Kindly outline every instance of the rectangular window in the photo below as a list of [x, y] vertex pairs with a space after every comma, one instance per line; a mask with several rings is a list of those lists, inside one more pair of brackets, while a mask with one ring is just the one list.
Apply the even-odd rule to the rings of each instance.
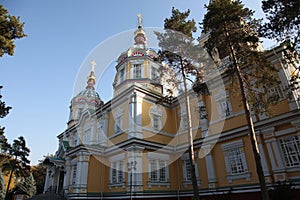
[[111, 172], [111, 183], [120, 183], [124, 182], [124, 161], [114, 161], [116, 162], [112, 162], [111, 165], [110, 174]]
[[296, 136], [291, 136], [280, 139], [280, 146], [282, 151], [286, 166], [288, 167], [299, 166], [300, 164], [300, 140], [298, 135], [294, 135]]
[[166, 161], [164, 161], [160, 160], [159, 163], [159, 181], [165, 182], [166, 180], [167, 182], [166, 177]]
[[150, 172], [149, 181], [154, 182], [167, 182], [167, 168], [166, 161], [164, 160], [155, 160], [151, 159], [153, 160], [149, 160], [150, 166]]
[[153, 127], [155, 130], [159, 130], [160, 128], [160, 116], [156, 115], [153, 115]]
[[111, 179], [112, 183], [116, 183], [117, 181], [117, 167], [116, 162], [113, 162], [112, 165], [111, 171], [112, 181]]
[[125, 70], [123, 67], [120, 71], [119, 80], [119, 84], [125, 80]]
[[118, 117], [116, 117], [115, 120], [115, 132], [120, 132], [121, 131], [122, 123], [122, 117], [120, 116]]
[[220, 112], [221, 116], [222, 116], [226, 117], [231, 115], [232, 111], [231, 102], [230, 104], [229, 99], [226, 99], [222, 101], [219, 101]]
[[185, 178], [184, 176], [185, 181], [190, 181], [191, 179], [191, 167], [190, 160], [185, 160], [183, 161], [184, 165], [184, 169], [185, 173], [184, 171]]
[[92, 138], [91, 129], [87, 129], [89, 130], [85, 130], [84, 135], [84, 144], [87, 144], [91, 142], [92, 140]]
[[124, 180], [123, 173], [123, 169], [124, 165], [123, 161], [119, 161], [118, 166], [118, 182], [123, 182], [124, 181], [123, 178]]
[[182, 115], [184, 116], [181, 116], [181, 122], [180, 120], [181, 125], [181, 129], [186, 131], [188, 128], [188, 119], [186, 115]]
[[77, 165], [73, 165], [72, 176], [72, 185], [75, 185], [76, 184], [77, 170]]
[[251, 180], [251, 175], [248, 171], [248, 169], [245, 151], [244, 146], [244, 141], [241, 139], [235, 141], [229, 142], [221, 145], [224, 154], [224, 158], [226, 169], [227, 174], [226, 178], [229, 183], [232, 183], [233, 180], [238, 179], [244, 179], [248, 181]]
[[276, 85], [276, 86], [269, 88], [268, 91], [269, 100], [272, 101], [272, 100], [275, 101], [282, 100], [284, 97], [283, 93], [281, 89], [280, 85]]
[[[185, 177], [183, 177], [185, 182], [190, 182], [192, 179], [191, 166], [190, 159], [189, 159], [187, 154], [185, 155], [186, 157], [183, 161], [183, 176]], [[199, 178], [198, 167], [197, 161], [195, 158], [195, 174], [197, 179]]]
[[136, 79], [140, 79], [141, 77], [141, 64], [134, 64], [133, 67], [133, 78]]
[[151, 176], [150, 174], [150, 181], [157, 181], [157, 169], [156, 160], [150, 160], [150, 167], [151, 167], [150, 172]]
[[159, 77], [158, 70], [157, 68], [153, 67], [151, 67], [151, 76], [152, 80], [157, 81]]
[[231, 173], [233, 174], [237, 174], [244, 173], [245, 171], [244, 165], [242, 159], [242, 155], [240, 149], [241, 148], [235, 148], [227, 151], [227, 155], [230, 166]]

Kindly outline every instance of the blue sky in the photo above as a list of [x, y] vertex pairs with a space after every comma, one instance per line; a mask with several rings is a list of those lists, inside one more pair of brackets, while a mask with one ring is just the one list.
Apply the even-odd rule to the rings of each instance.
[[[73, 95], [74, 82], [81, 65], [92, 50], [99, 44], [112, 36], [137, 27], [137, 13], [142, 13], [144, 20], [143, 27], [163, 27], [163, 20], [170, 15], [173, 6], [182, 11], [191, 9], [191, 17], [200, 23], [205, 12], [204, 5], [210, 0], [154, 0], [148, 1], [126, 0], [47, 0], [43, 1], [37, 0], [0, 0], [1, 4], [13, 15], [20, 16], [25, 25], [25, 33], [29, 36], [16, 41], [15, 55], [0, 57], [0, 85], [4, 86], [1, 93], [6, 104], [13, 107], [8, 116], [0, 121], [0, 125], [6, 127], [5, 133], [10, 142], [20, 135], [24, 136], [31, 151], [30, 158], [32, 164], [36, 164], [44, 155], [56, 153], [58, 144], [56, 136], [65, 130], [68, 118], [70, 102]], [[112, 92], [112, 78], [108, 78], [97, 85], [97, 91], [105, 102], [110, 99]], [[260, 0], [243, 0], [246, 6], [256, 11], [255, 17], [263, 17]], [[272, 43], [268, 42], [263, 45], [268, 48]], [[113, 68], [108, 73], [113, 77]], [[128, 48], [132, 39], [128, 38]]]

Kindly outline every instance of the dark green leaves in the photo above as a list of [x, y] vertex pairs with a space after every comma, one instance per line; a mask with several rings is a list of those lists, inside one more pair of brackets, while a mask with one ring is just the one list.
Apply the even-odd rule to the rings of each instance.
[[9, 15], [6, 9], [1, 5], [0, 6], [0, 57], [1, 57], [5, 54], [11, 55], [11, 57], [14, 53], [15, 46], [14, 41], [21, 38], [26, 36], [23, 31], [24, 25], [25, 24], [20, 21], [20, 17], [17, 17]]

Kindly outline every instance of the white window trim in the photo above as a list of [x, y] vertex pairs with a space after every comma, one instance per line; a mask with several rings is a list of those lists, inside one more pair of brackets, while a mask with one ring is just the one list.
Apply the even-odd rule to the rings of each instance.
[[[231, 183], [232, 183], [233, 180], [240, 179], [246, 179], [248, 182], [251, 178], [251, 174], [248, 170], [248, 166], [245, 153], [244, 144], [243, 139], [239, 140], [228, 143], [221, 145], [222, 151], [223, 149], [225, 163], [226, 167], [226, 171], [228, 175], [226, 177], [228, 182]], [[228, 158], [227, 152], [230, 150], [236, 149], [237, 148], [244, 150], [240, 153], [240, 154], [243, 166], [244, 172], [240, 173], [233, 174], [232, 171]]]
[[[292, 135], [286, 136], [282, 138], [279, 139], [279, 144], [283, 160], [286, 168], [295, 168], [300, 166], [300, 158], [299, 160], [300, 154], [300, 149], [297, 149], [293, 152], [292, 152], [294, 156], [298, 157], [298, 161], [296, 163], [291, 157], [291, 155], [289, 151], [290, 148], [287, 148], [287, 147], [291, 142], [291, 141], [283, 141], [291, 138], [292, 138], [293, 142], [292, 140], [292, 146], [294, 149], [295, 147], [298, 148], [298, 144], [300, 139], [300, 135], [298, 134], [296, 135]], [[295, 155], [296, 152], [299, 155]], [[295, 143], [296, 141], [296, 145]]]
[[[122, 65], [119, 70], [118, 83], [119, 84], [120, 84], [126, 80], [126, 72], [125, 65]], [[121, 73], [123, 69], [124, 71], [124, 75], [122, 78], [121, 74], [122, 75]]]
[[[152, 106], [150, 110], [151, 117], [151, 121], [152, 127], [154, 130], [158, 131], [162, 129], [162, 110], [157, 106]], [[157, 118], [158, 122], [157, 120], [158, 125], [157, 123], [157, 129], [155, 126], [154, 122], [154, 118]]]
[[[117, 109], [114, 113], [113, 118], [114, 116], [114, 130], [115, 134], [117, 134], [123, 132], [123, 128], [122, 130], [123, 124], [123, 109], [119, 108], [117, 108]], [[119, 119], [119, 124], [118, 122]]]
[[[152, 188], [150, 187], [155, 186], [161, 187], [159, 186], [165, 186], [168, 188], [170, 187], [169, 176], [169, 170], [168, 161], [170, 157], [169, 155], [157, 153], [151, 152], [149, 152], [148, 155], [148, 171], [149, 169], [148, 176], [148, 188]], [[155, 162], [157, 171], [157, 180], [151, 180], [151, 171], [152, 173], [151, 166], [151, 160]], [[165, 181], [161, 181], [160, 178], [160, 161], [163, 161], [165, 166]]]
[[84, 132], [84, 144], [91, 144], [91, 143], [93, 140], [93, 132], [91, 131], [93, 131], [91, 127], [89, 127], [85, 129]]
[[[150, 69], [150, 75], [151, 77], [150, 78], [155, 81], [158, 81], [159, 75], [159, 67], [154, 65], [149, 65], [151, 66]], [[156, 75], [154, 76], [153, 77], [154, 71]]]
[[[108, 185], [110, 190], [113, 187], [120, 187], [125, 188], [125, 164], [126, 166], [125, 157], [125, 153], [124, 153], [110, 157], [109, 162], [110, 160], [110, 166], [109, 179], [109, 183]], [[116, 171], [116, 182], [113, 182], [112, 171], [113, 173], [113, 166], [115, 163], [116, 167], [115, 169]], [[119, 171], [122, 171], [122, 180], [119, 180]], [[123, 163], [122, 168], [123, 169], [119, 169], [121, 161]]]
[[269, 98], [273, 96], [279, 95], [278, 96], [278, 100], [280, 101], [284, 99], [285, 99], [285, 94], [284, 96], [283, 90], [281, 86], [281, 84], [277, 84], [279, 85], [274, 85], [274, 86], [270, 88], [269, 87], [267, 91]]
[[[187, 178], [187, 167], [186, 169], [187, 162], [189, 162], [190, 161], [189, 156], [189, 154], [185, 153], [187, 154], [183, 154], [181, 157], [182, 162], [183, 178], [184, 182], [183, 180], [184, 187], [188, 187], [187, 186], [192, 184], [192, 180]], [[200, 181], [198, 166], [197, 158], [197, 154], [195, 151], [195, 157], [194, 155], [195, 163], [195, 171], [196, 179], [199, 186], [201, 182]]]
[[180, 124], [181, 131], [188, 131], [188, 122], [187, 115], [185, 114], [183, 115], [181, 115]]
[[134, 79], [134, 65], [138, 65], [137, 64], [141, 65], [141, 78], [144, 78], [144, 71], [143, 60], [139, 59], [140, 60], [131, 60], [130, 63], [131, 64], [130, 69], [130, 78], [133, 79]]

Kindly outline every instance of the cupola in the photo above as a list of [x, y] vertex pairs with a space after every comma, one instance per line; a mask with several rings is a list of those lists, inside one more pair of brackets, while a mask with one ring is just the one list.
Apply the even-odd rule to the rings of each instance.
[[98, 108], [103, 105], [103, 101], [101, 100], [100, 96], [95, 90], [96, 76], [95, 78], [94, 70], [96, 63], [97, 62], [93, 61], [92, 60], [91, 65], [92, 68], [89, 75], [87, 79], [87, 85], [85, 89], [80, 92], [72, 99], [70, 109], [70, 115], [69, 119], [68, 126], [72, 126], [81, 116], [81, 115], [84, 111], [88, 110], [91, 112], [93, 112]]

